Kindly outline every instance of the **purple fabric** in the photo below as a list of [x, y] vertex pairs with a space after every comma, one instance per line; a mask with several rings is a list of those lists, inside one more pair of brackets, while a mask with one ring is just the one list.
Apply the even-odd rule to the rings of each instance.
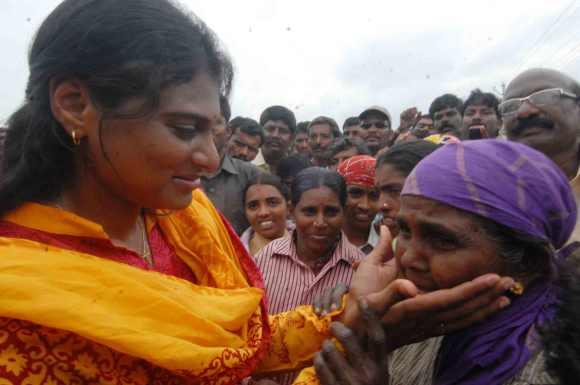
[[574, 197], [567, 178], [555, 164], [541, 153], [525, 145], [507, 141], [490, 139], [470, 141], [447, 145], [435, 151], [420, 162], [408, 177], [401, 195], [416, 195], [432, 199], [469, 212], [477, 214], [519, 231], [551, 242], [557, 250], [561, 248], [569, 238], [576, 222], [576, 207]]
[[526, 343], [533, 342], [534, 338], [527, 338], [533, 325], [542, 325], [552, 318], [555, 313], [556, 298], [552, 285], [541, 282], [527, 288], [523, 296], [513, 300], [509, 307], [484, 322], [454, 334], [444, 337], [439, 353], [439, 363], [435, 376], [434, 385], [500, 385], [511, 379], [522, 370], [530, 358], [530, 351]]
[[[447, 145], [435, 151], [420, 162], [407, 179], [401, 195], [422, 196], [484, 217], [526, 234], [549, 241], [557, 250], [563, 246], [573, 231], [577, 215], [574, 197], [567, 178], [555, 164], [541, 153], [521, 144], [499, 140], [478, 140]], [[437, 369], [434, 381], [436, 385], [501, 385], [521, 371], [530, 358], [529, 341], [528, 336], [533, 326], [542, 324], [553, 316], [555, 301], [554, 289], [549, 282], [543, 281], [526, 288], [522, 296], [513, 300], [511, 305], [486, 321], [444, 338], [439, 352]]]

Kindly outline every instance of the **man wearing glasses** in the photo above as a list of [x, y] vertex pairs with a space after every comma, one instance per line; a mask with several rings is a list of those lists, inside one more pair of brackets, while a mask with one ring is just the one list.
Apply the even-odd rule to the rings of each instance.
[[359, 115], [361, 131], [361, 137], [365, 142], [370, 151], [374, 155], [383, 148], [388, 146], [392, 138], [393, 134], [391, 126], [392, 119], [387, 109], [379, 106], [372, 106], [365, 110]]
[[[580, 161], [579, 157], [580, 151], [580, 84], [569, 76], [557, 71], [549, 69], [532, 69], [524, 72], [516, 77], [508, 86], [504, 96], [504, 101], [498, 106], [504, 122], [504, 129], [508, 139], [530, 146], [542, 152], [556, 163], [569, 178], [576, 197], [576, 202], [580, 207], [580, 182], [579, 169]], [[570, 241], [580, 241], [580, 225], [578, 221]]]

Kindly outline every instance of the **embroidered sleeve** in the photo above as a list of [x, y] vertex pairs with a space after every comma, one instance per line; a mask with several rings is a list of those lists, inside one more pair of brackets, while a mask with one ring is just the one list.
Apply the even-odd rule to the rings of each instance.
[[0, 317], [0, 383], [8, 385], [26, 384], [30, 385], [53, 384], [82, 384], [117, 385], [132, 384], [136, 385], [157, 384], [182, 385], [188, 383], [186, 379], [154, 366], [145, 361], [122, 354], [69, 332], [49, 328], [24, 321]]
[[315, 315], [311, 306], [300, 306], [294, 310], [270, 316], [270, 325], [272, 333], [272, 337], [266, 357], [261, 363], [256, 372], [260, 374], [280, 372], [299, 369], [311, 364], [313, 354], [320, 350], [323, 341], [329, 337], [329, 327], [332, 319], [338, 312], [332, 313], [322, 319]]
[[293, 383], [292, 385], [319, 385], [319, 381], [315, 371], [314, 367], [310, 366], [311, 367], [306, 368], [300, 372], [300, 373]]

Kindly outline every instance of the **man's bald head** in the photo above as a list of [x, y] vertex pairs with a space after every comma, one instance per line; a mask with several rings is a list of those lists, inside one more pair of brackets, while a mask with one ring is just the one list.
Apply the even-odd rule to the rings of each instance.
[[[506, 111], [500, 106], [504, 121], [504, 127], [508, 139], [528, 145], [542, 152], [549, 157], [556, 161], [568, 176], [576, 175], [579, 145], [580, 129], [580, 85], [575, 79], [559, 71], [548, 69], [539, 68], [528, 70], [522, 73], [509, 83], [504, 96], [504, 103], [520, 98], [526, 98], [533, 94], [532, 98], [520, 104], [516, 111]], [[576, 159], [574, 165], [561, 163], [563, 157]]]
[[505, 91], [504, 99], [509, 99], [515, 97], [524, 97], [517, 95], [521, 95], [523, 91], [527, 92], [533, 84], [531, 89], [536, 88], [536, 91], [552, 88], [562, 88], [578, 95], [580, 94], [580, 83], [565, 73], [553, 69], [541, 68], [535, 68], [524, 71], [520, 74], [509, 83]]

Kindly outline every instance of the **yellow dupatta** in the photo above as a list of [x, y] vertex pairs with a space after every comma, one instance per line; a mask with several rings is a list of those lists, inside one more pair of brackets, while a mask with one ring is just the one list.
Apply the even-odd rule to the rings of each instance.
[[[199, 379], [199, 383], [233, 383], [248, 375], [255, 367], [267, 346], [269, 330], [263, 304], [263, 290], [252, 286], [246, 272], [249, 266], [243, 265], [245, 256], [240, 256], [223, 221], [203, 193], [194, 191], [192, 204], [187, 209], [156, 219], [178, 256], [190, 266], [198, 281], [197, 285], [181, 279], [145, 270], [91, 255], [52, 246], [39, 242], [11, 237], [0, 237], [0, 316], [28, 321], [44, 326], [68, 331], [133, 357], [141, 358], [176, 373]], [[2, 218], [8, 222], [49, 233], [107, 239], [101, 226], [62, 210], [36, 204], [27, 204]], [[250, 265], [248, 274], [255, 274]]]

